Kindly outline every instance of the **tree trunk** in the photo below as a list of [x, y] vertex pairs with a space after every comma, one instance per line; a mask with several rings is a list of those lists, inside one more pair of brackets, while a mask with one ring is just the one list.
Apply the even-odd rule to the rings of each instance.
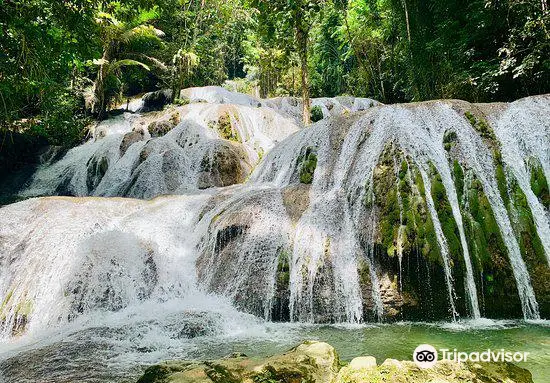
[[407, 5], [406, 0], [402, 0], [402, 3], [404, 8], [406, 25], [408, 39], [409, 45], [411, 42], [411, 36], [410, 25], [408, 9]]
[[171, 97], [171, 103], [174, 103], [176, 98], [177, 98], [181, 91], [180, 80], [179, 78], [180, 76], [179, 72], [177, 67], [178, 63], [175, 63], [173, 68], [172, 69], [172, 81], [171, 94], [170, 99]]
[[107, 46], [104, 51], [102, 58], [102, 61], [99, 68], [96, 80], [94, 84], [94, 96], [95, 98], [92, 110], [92, 113], [96, 114], [98, 120], [102, 120], [105, 118], [107, 105], [106, 106], [105, 83], [108, 73], [109, 61], [111, 57], [111, 47]]
[[301, 69], [301, 82], [302, 94], [303, 116], [303, 124], [306, 126], [310, 124], [310, 106], [309, 83], [308, 60], [307, 46], [308, 34], [308, 30], [303, 24], [302, 15], [299, 10], [296, 15], [296, 37], [298, 45], [298, 51], [300, 59]]

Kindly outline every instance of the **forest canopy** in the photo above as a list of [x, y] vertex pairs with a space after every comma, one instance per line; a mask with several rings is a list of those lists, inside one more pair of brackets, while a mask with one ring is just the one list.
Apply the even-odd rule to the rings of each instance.
[[[0, 9], [0, 123], [4, 132], [29, 131], [55, 145], [71, 146], [82, 140], [85, 126], [93, 119], [103, 119], [108, 111], [132, 96], [157, 89], [173, 89], [172, 101], [177, 101], [178, 90], [186, 87], [224, 84], [236, 90], [264, 97], [285, 96], [311, 97], [345, 95], [370, 97], [385, 103], [416, 101], [441, 98], [458, 98], [474, 102], [507, 101], [530, 95], [550, 92], [550, 14], [546, 0], [172, 0], [4, 0]], [[304, 103], [304, 123], [309, 121], [309, 104]]]

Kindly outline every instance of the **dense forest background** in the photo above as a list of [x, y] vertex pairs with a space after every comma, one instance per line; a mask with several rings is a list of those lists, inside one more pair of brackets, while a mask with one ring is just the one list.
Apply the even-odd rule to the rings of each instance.
[[458, 98], [476, 102], [512, 100], [527, 95], [550, 92], [550, 16], [547, 0], [177, 0], [3, 0], [0, 10], [0, 120], [3, 144], [9, 133], [25, 131], [54, 145], [70, 146], [82, 140], [85, 128], [91, 120], [104, 118], [108, 110], [133, 95], [162, 88], [174, 89], [172, 102], [180, 102], [177, 90], [188, 86], [221, 85], [227, 80], [234, 89], [264, 97], [291, 95], [309, 97], [344, 95], [366, 96], [388, 103], [443, 98]]

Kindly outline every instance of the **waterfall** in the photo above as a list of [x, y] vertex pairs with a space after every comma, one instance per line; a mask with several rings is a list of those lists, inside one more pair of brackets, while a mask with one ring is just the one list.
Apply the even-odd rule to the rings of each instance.
[[[301, 127], [293, 113], [300, 105], [292, 98], [261, 100], [214, 87], [185, 89], [191, 104], [148, 113], [126, 113], [98, 124], [88, 142], [68, 151], [60, 161], [41, 166], [20, 196], [70, 195], [75, 197], [32, 198], [0, 209], [0, 338], [8, 339], [78, 322], [92, 324], [95, 314], [132, 312], [140, 307], [200, 299], [233, 308], [227, 315], [236, 316], [238, 310], [272, 321], [355, 323], [404, 319], [480, 317], [479, 300], [486, 303], [498, 295], [475, 280], [485, 268], [498, 270], [493, 289], [504, 291], [503, 280], [516, 285], [518, 300], [513, 314], [536, 320], [549, 310], [538, 296], [548, 293], [533, 270], [548, 271], [550, 243], [549, 215], [544, 194], [534, 192], [530, 183], [535, 171], [550, 179], [548, 97], [535, 97], [496, 107], [450, 101], [385, 106], [367, 99], [341, 98], [316, 100], [326, 118], [308, 127]], [[545, 255], [542, 263], [524, 253], [512, 202], [508, 207], [496, 169], [500, 156], [507, 172], [505, 182], [515, 182], [524, 194]], [[474, 218], [466, 193], [473, 188], [473, 181], [491, 213], [505, 249], [484, 258], [467, 233], [485, 229]], [[464, 169], [465, 180], [457, 179], [456, 168]], [[427, 305], [437, 312], [423, 313]]]
[[501, 146], [503, 161], [512, 172], [526, 198], [533, 216], [538, 235], [543, 245], [548, 263], [550, 267], [550, 211], [544, 207], [532, 190], [530, 183], [530, 177], [529, 160], [534, 160], [542, 167], [547, 183], [550, 178], [550, 120], [544, 108], [546, 97], [540, 96], [528, 100], [530, 101], [520, 100], [512, 104], [503, 114], [491, 119]]

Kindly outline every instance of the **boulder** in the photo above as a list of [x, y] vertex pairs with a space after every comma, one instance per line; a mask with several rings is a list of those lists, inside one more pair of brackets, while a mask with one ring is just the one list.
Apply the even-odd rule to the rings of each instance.
[[509, 363], [459, 363], [448, 361], [440, 361], [433, 368], [421, 369], [413, 362], [388, 359], [380, 366], [376, 366], [376, 359], [370, 355], [353, 359], [349, 365], [340, 368], [339, 358], [334, 348], [327, 343], [314, 341], [307, 341], [285, 353], [261, 359], [248, 358], [246, 355], [237, 353], [222, 359], [206, 361], [172, 361], [149, 367], [137, 383], [254, 383], [258, 382], [267, 383], [424, 383], [495, 383], [499, 382], [514, 383], [533, 383], [532, 377], [529, 371]]
[[175, 110], [169, 117], [168, 119], [164, 118], [160, 120], [156, 120], [151, 122], [148, 126], [148, 130], [152, 138], [160, 137], [163, 136], [175, 127], [181, 120], [180, 114]]
[[147, 112], [161, 110], [163, 109], [165, 105], [171, 103], [172, 91], [168, 89], [163, 89], [165, 90], [160, 90], [153, 92], [148, 93], [144, 95], [142, 99], [144, 105], [137, 111], [142, 113]]
[[351, 363], [341, 369], [333, 383], [368, 383], [372, 382], [383, 383], [462, 383], [466, 382], [475, 383], [496, 383], [500, 382], [513, 383], [533, 383], [532, 377], [529, 371], [509, 363], [459, 363], [448, 361], [439, 361], [433, 368], [421, 369], [412, 361], [399, 361], [392, 359], [388, 359], [381, 365], [377, 367], [365, 367], [363, 363]]
[[370, 356], [365, 356], [363, 357], [357, 357], [352, 360], [349, 365], [350, 368], [357, 369], [357, 370], [364, 369], [376, 369], [377, 365], [376, 360], [374, 357]]
[[144, 139], [144, 133], [142, 130], [127, 132], [124, 136], [120, 145], [120, 152], [121, 158], [125, 154], [129, 147], [135, 143], [140, 141]]
[[336, 376], [339, 365], [338, 356], [334, 348], [326, 343], [313, 341], [307, 341], [283, 354], [270, 357], [260, 360], [254, 360], [246, 357], [241, 354], [235, 354], [223, 359], [210, 361], [173, 361], [150, 367], [138, 381], [138, 383], [159, 383], [163, 382], [184, 383], [228, 383], [251, 382], [308, 382], [331, 383]]
[[248, 161], [248, 157], [242, 146], [229, 142], [220, 140], [215, 146], [211, 152], [205, 153], [202, 161], [197, 185], [199, 189], [204, 189], [214, 187], [220, 187], [227, 186], [244, 182], [250, 173], [252, 167]]

